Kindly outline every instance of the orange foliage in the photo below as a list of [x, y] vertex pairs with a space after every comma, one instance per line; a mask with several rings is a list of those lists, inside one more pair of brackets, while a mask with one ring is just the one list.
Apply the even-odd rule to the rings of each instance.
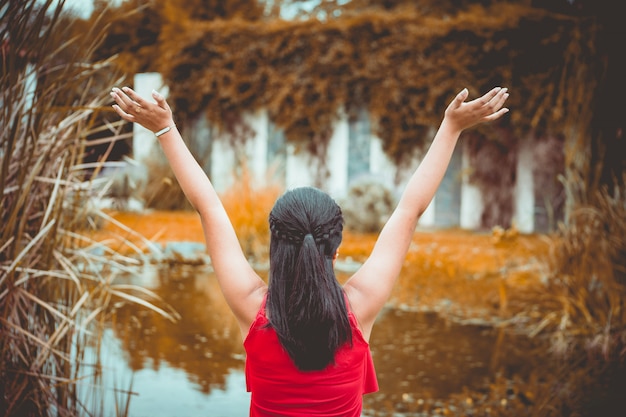
[[[324, 155], [338, 109], [346, 108], [350, 114], [363, 107], [368, 110], [389, 155], [397, 161], [427, 141], [427, 129], [439, 123], [445, 105], [457, 91], [467, 85], [474, 97], [496, 84], [507, 85], [514, 93], [510, 100], [511, 113], [500, 125], [518, 132], [506, 138], [514, 140], [526, 132], [542, 129], [562, 132], [568, 125], [580, 126], [583, 134], [592, 112], [585, 104], [593, 101], [597, 80], [601, 72], [594, 47], [597, 28], [587, 21], [526, 6], [526, 1], [515, 2], [420, 2], [419, 6], [409, 7], [406, 1], [361, 1], [341, 8], [331, 2], [323, 2], [327, 10], [343, 10], [333, 19], [285, 21], [265, 17], [254, 1], [239, 0], [210, 12], [208, 6], [199, 9], [193, 0], [183, 3], [164, 0], [142, 11], [142, 19], [132, 16], [115, 23], [102, 52], [114, 52], [117, 32], [130, 32], [122, 46], [117, 38], [120, 61], [130, 71], [161, 71], [171, 91], [172, 101], [181, 120], [205, 112], [212, 123], [227, 130], [240, 121], [242, 112], [266, 108], [273, 122], [285, 131], [287, 140], [301, 144], [320, 156]], [[491, 139], [503, 140], [502, 135], [490, 128], [481, 131]], [[134, 0], [121, 7], [131, 9], [146, 1]]]
[[[273, 123], [284, 131], [287, 140], [319, 157], [321, 177], [327, 172], [323, 163], [338, 110], [345, 109], [350, 117], [365, 108], [388, 156], [398, 163], [429, 143], [431, 128], [440, 122], [445, 106], [458, 90], [467, 85], [473, 98], [495, 85], [507, 85], [513, 93], [507, 106], [513, 110], [499, 121], [473, 130], [475, 148], [498, 150], [486, 156], [499, 163], [504, 155], [513, 162], [519, 141], [534, 137], [538, 143], [549, 137], [566, 137], [564, 162], [550, 175], [564, 173], [570, 182], [578, 170], [584, 180], [595, 168], [583, 158], [590, 145], [593, 110], [605, 67], [596, 48], [601, 27], [591, 19], [560, 14], [529, 6], [530, 1], [435, 1], [363, 0], [341, 5], [333, 1], [323, 1], [319, 8], [328, 18], [287, 21], [277, 19], [250, 0], [228, 2], [172, 1], [129, 0], [120, 6], [127, 14], [144, 4], [145, 8], [114, 22], [100, 53], [120, 52], [119, 63], [129, 72], [160, 71], [170, 89], [171, 103], [181, 127], [196, 115], [205, 114], [212, 125], [220, 127], [234, 141], [246, 140], [243, 113], [266, 108]], [[472, 180], [490, 199], [483, 221], [487, 225], [509, 225], [512, 211], [510, 193], [515, 182], [514, 163], [500, 164], [509, 170], [496, 178], [490, 164], [478, 164]]]
[[[438, 310], [445, 307], [446, 313], [463, 317], [479, 317], [486, 320], [494, 317], [505, 318], [519, 313], [527, 308], [528, 291], [543, 287], [540, 283], [544, 271], [551, 240], [538, 235], [508, 235], [504, 237], [452, 229], [433, 231], [419, 231], [414, 235], [412, 244], [392, 296], [393, 302], [421, 308]], [[375, 242], [376, 234], [355, 234], [344, 231], [344, 239], [339, 249], [340, 259], [349, 258], [362, 262], [369, 256]]]
[[[392, 302], [432, 310], [446, 308], [445, 313], [462, 317], [479, 317], [486, 320], [507, 318], [528, 310], [529, 292], [537, 303], [537, 294], [544, 288], [541, 282], [546, 266], [551, 240], [541, 235], [526, 235], [500, 236], [457, 230], [420, 231], [415, 234], [401, 274], [392, 296]], [[256, 261], [266, 261], [269, 233], [267, 226], [267, 216], [274, 200], [272, 193], [260, 189], [252, 193], [253, 197], [238, 201], [237, 187], [224, 196], [228, 211], [246, 251]], [[205, 242], [199, 217], [195, 212], [165, 212], [156, 211], [149, 213], [114, 213], [113, 218], [140, 234], [159, 243], [178, 241]], [[343, 241], [339, 249], [339, 262], [351, 261], [362, 262], [369, 256], [376, 240], [377, 234], [360, 234], [344, 231]], [[96, 240], [110, 239], [110, 245], [123, 252], [126, 240], [141, 248], [143, 244], [141, 240], [108, 223], [103, 229], [95, 233]], [[349, 276], [338, 268], [338, 278], [343, 282]]]
[[236, 19], [178, 24], [179, 34], [175, 41], [162, 40], [161, 47], [167, 59], [160, 60], [158, 66], [172, 89], [172, 100], [177, 108], [189, 114], [205, 112], [213, 123], [221, 126], [235, 114], [259, 108], [268, 108], [271, 120], [284, 130], [288, 140], [302, 144], [318, 154], [323, 154], [338, 110], [345, 106], [349, 113], [362, 107], [368, 109], [389, 154], [397, 160], [425, 142], [427, 128], [439, 123], [444, 106], [462, 86], [468, 86], [475, 95], [496, 84], [507, 85], [517, 93], [512, 96], [510, 106], [516, 109], [510, 119], [519, 130], [526, 131], [542, 126], [561, 129], [565, 119], [582, 102], [588, 102], [593, 89], [577, 90], [581, 76], [588, 86], [593, 84], [593, 73], [586, 64], [574, 67], [583, 57], [593, 55], [590, 44], [581, 42], [581, 22], [549, 15], [545, 12], [516, 5], [499, 4], [486, 8], [477, 6], [444, 19], [403, 11], [374, 12], [367, 11], [323, 22], [318, 20], [261, 22]]
[[262, 185], [257, 182], [248, 168], [245, 165], [232, 186], [220, 196], [224, 206], [234, 227], [242, 247], [247, 256], [258, 262], [266, 260], [270, 234], [269, 229], [269, 214], [276, 200], [282, 192], [282, 188], [276, 185]]

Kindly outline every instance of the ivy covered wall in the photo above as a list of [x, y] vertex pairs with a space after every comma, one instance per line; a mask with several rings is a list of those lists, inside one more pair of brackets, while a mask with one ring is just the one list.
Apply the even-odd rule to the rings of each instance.
[[[604, 29], [592, 15], [564, 13], [554, 7], [535, 7], [534, 3], [554, 4], [558, 2], [463, 0], [409, 2], [405, 1], [355, 0], [344, 5], [328, 0], [321, 2], [318, 13], [305, 19], [285, 20], [278, 18], [276, 7], [250, 0], [222, 2], [193, 0], [127, 0], [119, 9], [109, 10], [110, 36], [99, 51], [104, 57], [119, 52], [118, 64], [127, 72], [160, 71], [170, 89], [171, 102], [181, 123], [203, 113], [212, 124], [236, 135], [244, 112], [267, 108], [272, 122], [284, 131], [287, 139], [323, 158], [338, 109], [344, 109], [351, 115], [366, 109], [388, 155], [399, 164], [417, 148], [422, 148], [430, 142], [429, 129], [439, 124], [446, 104], [464, 86], [475, 97], [497, 84], [509, 87], [512, 93], [508, 105], [512, 111], [504, 119], [471, 132], [476, 149], [497, 149], [499, 154], [513, 156], [520, 140], [544, 141], [559, 137], [566, 178], [587, 178], [594, 162], [589, 153], [595, 105], [598, 101], [598, 86], [606, 72], [606, 59], [598, 47], [598, 38]], [[505, 173], [492, 185], [490, 172], [476, 172], [473, 179], [484, 188], [508, 188], [514, 173]]]

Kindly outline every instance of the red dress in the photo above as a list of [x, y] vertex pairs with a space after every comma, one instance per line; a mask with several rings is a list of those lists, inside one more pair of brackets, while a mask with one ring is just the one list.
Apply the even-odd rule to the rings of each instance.
[[379, 390], [369, 346], [358, 327], [356, 317], [349, 310], [349, 319], [352, 330], [353, 346], [348, 343], [338, 350], [335, 357], [335, 363], [320, 371], [299, 371], [280, 343], [275, 330], [271, 327], [266, 327], [268, 320], [265, 314], [265, 299], [243, 344], [247, 355], [245, 368], [247, 391], [251, 393], [250, 416], [324, 416], [359, 417], [362, 409], [362, 395]]

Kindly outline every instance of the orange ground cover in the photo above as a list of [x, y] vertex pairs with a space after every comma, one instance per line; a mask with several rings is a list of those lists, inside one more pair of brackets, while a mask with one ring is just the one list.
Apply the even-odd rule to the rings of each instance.
[[[102, 228], [92, 233], [92, 238], [98, 241], [107, 240], [115, 243], [115, 248], [121, 252], [131, 251], [130, 246], [123, 243], [127, 240], [138, 247], [144, 248], [143, 239], [161, 243], [182, 241], [197, 242], [205, 242], [199, 216], [196, 212], [188, 211], [150, 211], [141, 213], [129, 212], [113, 212], [108, 214], [116, 221], [104, 224]], [[124, 227], [119, 226], [115, 222], [121, 223]], [[129, 232], [127, 228], [133, 231]]]

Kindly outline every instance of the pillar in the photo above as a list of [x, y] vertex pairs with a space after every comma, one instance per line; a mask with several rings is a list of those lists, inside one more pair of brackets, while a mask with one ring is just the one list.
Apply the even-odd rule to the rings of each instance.
[[472, 171], [470, 154], [469, 153], [469, 146], [464, 141], [462, 145], [462, 173], [461, 196], [460, 223], [461, 228], [466, 229], [479, 229], [482, 225], [481, 219], [484, 207], [482, 195], [478, 187], [470, 183], [469, 179]]
[[516, 167], [516, 183], [514, 191], [514, 221], [519, 231], [523, 233], [532, 233], [534, 230], [534, 214], [535, 200], [534, 189], [533, 166], [533, 156], [532, 141], [526, 140], [520, 142]]
[[326, 191], [335, 198], [343, 197], [347, 194], [348, 182], [349, 135], [349, 124], [346, 115], [342, 113], [339, 119], [335, 124], [333, 128], [333, 133], [331, 137], [326, 157], [326, 161], [329, 171], [329, 176], [325, 183]]

